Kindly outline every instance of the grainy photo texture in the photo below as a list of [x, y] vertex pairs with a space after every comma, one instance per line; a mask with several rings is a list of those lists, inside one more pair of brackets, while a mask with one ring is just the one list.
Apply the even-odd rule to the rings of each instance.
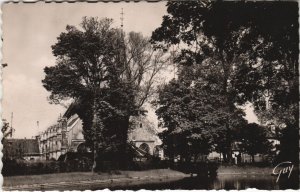
[[111, 2], [89, 2], [58, 3], [52, 2], [20, 3], [6, 2], [2, 4], [2, 62], [0, 67], [2, 82], [2, 162], [3, 190], [37, 191], [52, 190], [99, 190], [107, 188], [111, 190], [131, 190], [198, 189], [209, 190], [232, 189], [241, 190], [251, 188], [270, 190], [287, 189], [299, 189], [299, 47], [298, 1], [205, 1]]

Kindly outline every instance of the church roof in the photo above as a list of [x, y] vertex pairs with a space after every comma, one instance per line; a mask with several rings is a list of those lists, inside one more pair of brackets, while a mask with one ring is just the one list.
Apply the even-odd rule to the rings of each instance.
[[64, 114], [63, 117], [69, 118], [76, 113], [76, 104], [77, 106], [76, 102], [73, 102], [68, 108]]

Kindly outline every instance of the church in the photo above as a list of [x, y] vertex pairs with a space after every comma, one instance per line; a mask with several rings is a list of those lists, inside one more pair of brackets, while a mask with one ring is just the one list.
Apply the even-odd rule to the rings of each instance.
[[[80, 152], [88, 149], [85, 145], [85, 140], [83, 134], [83, 130], [82, 121], [77, 114], [73, 112], [74, 105], [71, 104], [67, 111], [64, 114], [64, 115], [57, 120], [57, 123], [49, 127], [41, 133], [36, 137], [39, 144], [39, 150], [41, 155], [41, 159], [46, 160], [56, 160], [62, 155], [68, 152]], [[156, 134], [158, 133], [156, 127], [147, 117], [147, 115], [139, 115], [139, 116], [131, 118], [131, 126], [130, 130], [128, 134], [128, 142], [132, 144], [134, 148], [140, 149], [137, 151], [163, 158], [163, 152], [160, 146], [162, 143]]]

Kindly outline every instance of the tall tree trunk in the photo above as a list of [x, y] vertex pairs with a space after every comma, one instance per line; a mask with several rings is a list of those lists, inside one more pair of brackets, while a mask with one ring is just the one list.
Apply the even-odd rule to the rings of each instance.
[[171, 161], [169, 159], [170, 164], [170, 168], [174, 168], [175, 154], [174, 139], [174, 135], [172, 135], [170, 139], [170, 145], [168, 146], [169, 154]]
[[119, 126], [120, 130], [121, 130], [119, 134], [120, 141], [120, 145], [118, 153], [118, 158], [115, 160], [117, 161], [116, 163], [120, 165], [121, 169], [122, 167], [123, 169], [128, 167], [128, 161], [127, 146], [128, 139], [129, 121], [130, 116], [128, 116], [126, 117], [120, 121], [120, 125]]
[[227, 137], [226, 140], [226, 149], [227, 159], [227, 163], [231, 163], [232, 161], [232, 145], [231, 136], [231, 132], [229, 126], [228, 122], [227, 124], [226, 122], [226, 127], [227, 131], [226, 136]]
[[96, 135], [97, 131], [96, 125], [97, 127], [97, 117], [96, 110], [97, 112], [96, 107], [96, 99], [94, 96], [93, 101], [94, 99], [93, 104], [93, 115], [92, 113], [93, 117], [92, 123], [93, 135], [93, 163], [92, 172], [95, 172], [96, 171], [97, 163], [97, 139]]
[[223, 158], [223, 162], [226, 163], [228, 162], [228, 160], [226, 152], [222, 152]]
[[251, 155], [252, 161], [252, 163], [255, 163], [254, 155]]
[[232, 153], [230, 148], [227, 152], [227, 163], [232, 163]]

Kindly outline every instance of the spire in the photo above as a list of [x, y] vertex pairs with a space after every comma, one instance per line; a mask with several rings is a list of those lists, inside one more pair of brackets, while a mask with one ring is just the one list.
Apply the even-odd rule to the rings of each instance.
[[121, 14], [120, 12], [121, 18], [120, 16], [121, 26], [121, 35], [123, 45], [124, 43], [124, 36], [123, 31], [124, 33], [123, 26], [124, 26], [123, 23], [124, 19], [124, 15], [123, 8], [121, 8]]
[[11, 121], [10, 128], [11, 126], [10, 134], [11, 139], [13, 137], [13, 133], [14, 129], [13, 128], [13, 111], [11, 114]]
[[[123, 28], [124, 15], [123, 8], [121, 10], [121, 14], [120, 12], [121, 16], [120, 18], [121, 22], [121, 40], [120, 44], [121, 42], [120, 50], [121, 48], [120, 53], [120, 60], [121, 62], [119, 63], [123, 63], [123, 67], [122, 67], [123, 69], [121, 70], [126, 69], [126, 51], [125, 40], [125, 36]], [[123, 75], [125, 74], [122, 74], [122, 78], [124, 77]]]
[[38, 135], [40, 130], [39, 129], [39, 121], [37, 121], [37, 131]]
[[124, 14], [123, 9], [122, 7], [121, 11], [120, 15], [121, 13], [120, 21], [121, 19], [121, 27], [123, 30], [123, 28]]

